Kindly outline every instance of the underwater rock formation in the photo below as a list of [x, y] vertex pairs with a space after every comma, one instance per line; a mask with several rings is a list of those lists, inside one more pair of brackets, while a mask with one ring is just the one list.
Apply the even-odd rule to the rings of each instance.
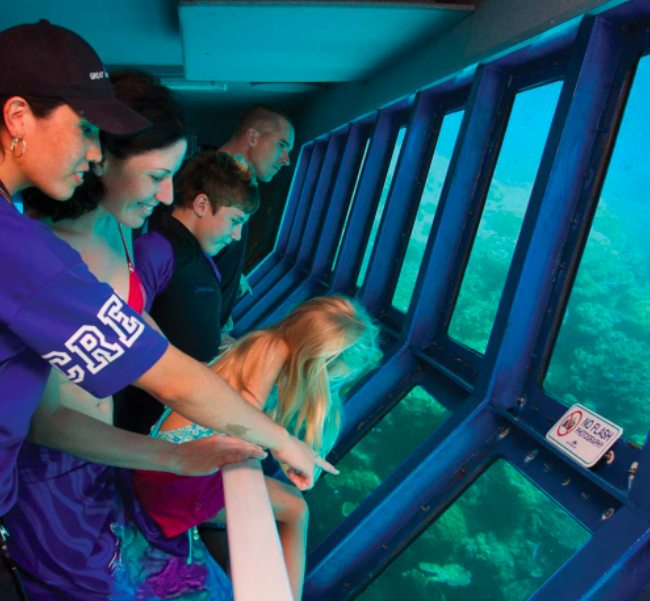
[[458, 564], [448, 564], [443, 566], [433, 563], [420, 563], [418, 567], [423, 572], [429, 575], [427, 582], [438, 583], [442, 583], [452, 587], [463, 587], [467, 586], [471, 583], [472, 577], [471, 573], [462, 566]]

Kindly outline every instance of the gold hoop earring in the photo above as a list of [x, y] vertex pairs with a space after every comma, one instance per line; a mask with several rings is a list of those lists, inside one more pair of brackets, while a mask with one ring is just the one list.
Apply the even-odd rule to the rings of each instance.
[[[21, 158], [25, 154], [26, 148], [26, 142], [23, 137], [15, 137], [12, 139], [11, 150], [12, 154], [16, 159]], [[16, 149], [19, 143], [22, 143], [22, 146], [20, 154], [16, 155]]]

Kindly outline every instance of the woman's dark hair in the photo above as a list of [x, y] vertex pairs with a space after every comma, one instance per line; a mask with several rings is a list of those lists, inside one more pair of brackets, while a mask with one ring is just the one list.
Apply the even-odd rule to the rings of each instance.
[[[111, 77], [116, 96], [122, 102], [149, 120], [153, 125], [142, 134], [128, 138], [122, 138], [101, 133], [102, 150], [119, 159], [126, 159], [153, 150], [163, 149], [172, 145], [180, 140], [189, 138], [191, 133], [183, 116], [181, 105], [173, 98], [169, 89], [158, 83], [154, 77], [141, 71], [129, 70], [114, 73]], [[76, 189], [71, 199], [65, 202], [53, 200], [35, 188], [27, 190], [22, 194], [25, 206], [43, 216], [50, 217], [54, 221], [77, 218], [87, 212], [94, 210], [105, 196], [106, 190], [100, 178], [94, 175], [91, 170], [84, 178], [84, 183]]]
[[83, 184], [76, 189], [72, 198], [64, 202], [51, 198], [39, 189], [34, 187], [24, 190], [22, 194], [24, 207], [33, 218], [49, 217], [55, 222], [62, 219], [74, 219], [95, 209], [104, 197], [106, 193], [106, 189], [100, 178], [91, 169], [85, 175]]
[[119, 159], [125, 159], [149, 151], [165, 148], [172, 145], [180, 140], [189, 138], [191, 133], [183, 115], [181, 105], [173, 98], [169, 89], [157, 82], [153, 76], [140, 71], [130, 70], [116, 73], [110, 77], [116, 96], [119, 100], [152, 122], [153, 126], [143, 133], [131, 138], [120, 138], [107, 135], [103, 136], [105, 149], [113, 156]]

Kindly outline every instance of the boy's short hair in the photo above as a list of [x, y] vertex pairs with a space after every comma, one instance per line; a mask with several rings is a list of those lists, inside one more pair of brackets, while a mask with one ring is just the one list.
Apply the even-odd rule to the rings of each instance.
[[180, 173], [175, 184], [175, 206], [190, 208], [198, 195], [204, 194], [208, 197], [214, 215], [220, 207], [233, 206], [248, 214], [252, 214], [259, 208], [260, 197], [256, 179], [252, 171], [243, 161], [228, 153], [215, 151], [207, 151], [196, 155], [185, 166]]

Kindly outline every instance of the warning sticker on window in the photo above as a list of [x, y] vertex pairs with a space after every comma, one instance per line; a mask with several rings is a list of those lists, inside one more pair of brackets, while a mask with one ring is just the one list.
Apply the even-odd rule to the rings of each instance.
[[580, 464], [588, 468], [596, 464], [600, 459], [622, 435], [624, 429], [580, 404], [574, 404], [549, 431], [545, 438]]

